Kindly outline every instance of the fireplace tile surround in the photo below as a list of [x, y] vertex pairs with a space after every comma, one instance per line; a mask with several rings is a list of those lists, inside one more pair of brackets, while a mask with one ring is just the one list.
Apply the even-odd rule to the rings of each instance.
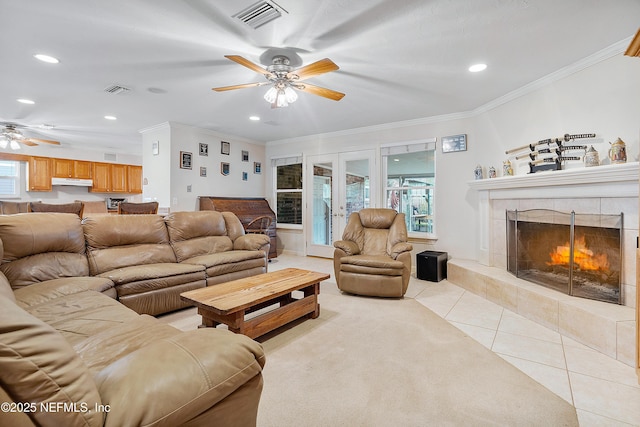
[[[477, 261], [450, 259], [448, 266], [448, 278], [451, 282], [595, 349], [634, 367], [635, 358], [636, 256], [636, 240], [638, 236], [638, 161], [623, 164], [545, 172], [473, 181], [469, 182], [470, 189], [478, 194], [477, 239]], [[621, 282], [623, 298], [623, 306], [570, 296], [517, 278], [507, 271], [506, 228], [506, 210], [548, 209], [557, 211], [596, 214], [624, 214], [622, 237], [623, 264]]]

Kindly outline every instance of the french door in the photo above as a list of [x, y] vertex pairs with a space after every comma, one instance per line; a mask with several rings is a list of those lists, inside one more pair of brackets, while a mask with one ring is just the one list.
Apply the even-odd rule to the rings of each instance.
[[350, 214], [364, 208], [376, 206], [378, 192], [376, 167], [374, 150], [307, 156], [305, 184], [307, 212], [305, 225], [306, 255], [333, 258], [333, 241], [340, 240]]

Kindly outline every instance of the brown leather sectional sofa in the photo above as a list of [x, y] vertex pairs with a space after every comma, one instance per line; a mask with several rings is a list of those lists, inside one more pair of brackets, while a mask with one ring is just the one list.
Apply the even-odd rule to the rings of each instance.
[[102, 426], [218, 425], [222, 426], [255, 425], [262, 384], [263, 351], [259, 344], [242, 335], [211, 328], [182, 332], [144, 313], [156, 314], [182, 307], [178, 295], [182, 291], [265, 271], [269, 244], [266, 236], [244, 234], [238, 220], [231, 214], [210, 211], [176, 213], [164, 218], [155, 215], [105, 216], [85, 219], [84, 224], [73, 214], [35, 213], [0, 216], [0, 402], [6, 405], [0, 413], [0, 425], [24, 426], [75, 425]]

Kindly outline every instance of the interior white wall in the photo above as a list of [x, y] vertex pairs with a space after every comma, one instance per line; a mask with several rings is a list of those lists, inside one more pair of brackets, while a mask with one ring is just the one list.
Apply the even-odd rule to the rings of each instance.
[[[141, 131], [143, 140], [143, 172], [148, 184], [144, 186], [144, 199], [158, 200], [161, 207], [169, 207], [171, 211], [189, 211], [198, 210], [198, 196], [239, 197], [263, 197], [265, 190], [263, 172], [259, 174], [254, 173], [254, 162], [259, 162], [264, 166], [265, 152], [264, 144], [221, 134], [208, 130], [171, 122]], [[192, 153], [192, 169], [180, 169], [180, 151]], [[230, 143], [230, 155], [221, 154], [220, 145], [222, 140]], [[227, 177], [221, 174], [221, 162], [230, 163], [230, 173]], [[208, 156], [199, 155], [199, 143], [208, 144]], [[152, 143], [159, 140], [159, 155], [152, 155]], [[243, 150], [249, 151], [249, 162], [243, 162], [241, 156]], [[206, 168], [206, 176], [200, 176], [200, 167]], [[247, 181], [242, 181], [242, 172], [247, 172]]]
[[[474, 112], [389, 125], [266, 143], [266, 159], [280, 157], [296, 153], [306, 155], [377, 148], [384, 143], [412, 141], [433, 137], [438, 137], [436, 161], [436, 227], [438, 239], [434, 247], [456, 258], [476, 259], [478, 220], [478, 194], [467, 186], [473, 178], [473, 170], [478, 163], [486, 168], [493, 165], [500, 173], [502, 162], [507, 159], [505, 150], [551, 137], [558, 137], [568, 133], [595, 133], [597, 137], [594, 146], [606, 164], [608, 145], [620, 136], [626, 143], [629, 161], [638, 159], [640, 123], [640, 81], [637, 77], [640, 65], [637, 60], [620, 54], [603, 60], [557, 80], [549, 79], [549, 83], [539, 82], [535, 89], [526, 88]], [[468, 150], [463, 152], [441, 153], [440, 137], [467, 133]], [[266, 196], [273, 206], [273, 180], [269, 164], [266, 185]], [[529, 172], [526, 163], [516, 164], [516, 174], [523, 174]], [[286, 233], [288, 238], [304, 239], [303, 234]], [[304, 246], [300, 242], [287, 242], [296, 249]]]

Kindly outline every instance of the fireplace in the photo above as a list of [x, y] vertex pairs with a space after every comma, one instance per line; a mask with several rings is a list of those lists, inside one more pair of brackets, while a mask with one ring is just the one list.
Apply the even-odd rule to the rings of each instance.
[[542, 209], [523, 210], [506, 210], [507, 256], [507, 270], [519, 278], [563, 292], [569, 295], [613, 303], [622, 304], [621, 284], [623, 215], [584, 214], [568, 213]]

